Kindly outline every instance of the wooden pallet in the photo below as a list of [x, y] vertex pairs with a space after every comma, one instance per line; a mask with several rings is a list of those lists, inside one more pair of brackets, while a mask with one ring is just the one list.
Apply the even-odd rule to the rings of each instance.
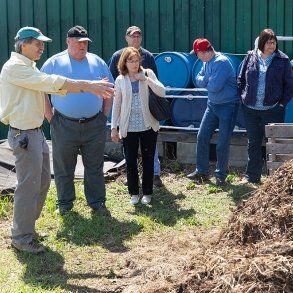
[[267, 140], [266, 147], [266, 151], [268, 159], [267, 163], [267, 167], [269, 175], [273, 174], [274, 170], [280, 167], [284, 162], [288, 160], [293, 159], [293, 123], [273, 123], [265, 126], [265, 133]]

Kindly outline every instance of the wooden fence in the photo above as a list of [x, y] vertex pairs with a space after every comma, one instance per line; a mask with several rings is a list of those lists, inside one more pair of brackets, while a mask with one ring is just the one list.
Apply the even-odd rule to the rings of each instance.
[[293, 123], [273, 123], [265, 126], [265, 130], [266, 136], [268, 140], [266, 144], [266, 150], [268, 159], [267, 164], [267, 168], [270, 175], [286, 161], [292, 159], [293, 159]]

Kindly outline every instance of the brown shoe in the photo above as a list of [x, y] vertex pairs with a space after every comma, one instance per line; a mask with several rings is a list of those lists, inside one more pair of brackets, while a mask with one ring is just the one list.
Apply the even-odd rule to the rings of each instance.
[[157, 187], [163, 187], [163, 184], [161, 179], [159, 175], [155, 175], [153, 178], [153, 185]]
[[37, 254], [45, 252], [46, 250], [45, 246], [33, 240], [34, 241], [32, 241], [28, 243], [13, 243], [12, 241], [11, 246], [14, 248], [19, 251], [22, 251]]

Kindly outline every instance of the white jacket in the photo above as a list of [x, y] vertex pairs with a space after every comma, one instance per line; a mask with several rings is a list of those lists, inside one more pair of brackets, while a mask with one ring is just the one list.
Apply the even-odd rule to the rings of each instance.
[[[129, 119], [131, 111], [132, 97], [132, 88], [130, 79], [127, 73], [125, 76], [121, 75], [118, 76], [115, 83], [115, 88], [116, 90], [113, 104], [112, 113], [112, 118], [111, 129], [119, 127], [119, 137], [124, 139], [127, 135], [127, 132], [129, 123]], [[139, 96], [141, 100], [142, 109], [144, 121], [146, 127], [151, 127], [154, 131], [158, 131], [160, 127], [158, 122], [151, 114], [149, 110], [149, 86], [158, 96], [163, 97], [165, 96], [165, 89], [162, 83], [157, 79], [155, 73], [150, 69], [144, 69], [147, 73], [146, 81], [139, 81]]]

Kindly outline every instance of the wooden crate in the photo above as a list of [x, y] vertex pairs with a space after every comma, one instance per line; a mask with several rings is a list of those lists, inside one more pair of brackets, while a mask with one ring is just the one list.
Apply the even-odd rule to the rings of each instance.
[[267, 167], [269, 175], [273, 174], [274, 170], [280, 167], [284, 162], [288, 160], [293, 159], [293, 123], [273, 123], [265, 126], [265, 133], [267, 140], [266, 147], [266, 151], [268, 159], [267, 163]]
[[[196, 155], [197, 131], [170, 131], [160, 130], [158, 134], [158, 141], [164, 143], [176, 143], [176, 158], [179, 163], [190, 164], [196, 164]], [[229, 165], [235, 167], [242, 167], [246, 165], [247, 161], [247, 139], [246, 132], [234, 132], [231, 138]], [[215, 132], [212, 137], [210, 143], [213, 145], [217, 143], [218, 139], [218, 132]], [[164, 158], [166, 155], [166, 150], [164, 153]]]

